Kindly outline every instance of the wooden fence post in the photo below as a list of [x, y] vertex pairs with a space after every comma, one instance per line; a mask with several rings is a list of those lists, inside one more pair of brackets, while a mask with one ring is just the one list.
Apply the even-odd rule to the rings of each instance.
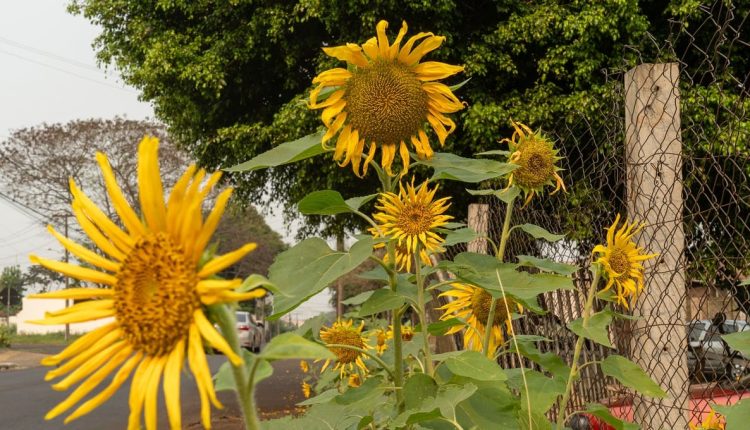
[[633, 401], [634, 420], [645, 429], [688, 429], [689, 385], [686, 350], [686, 331], [685, 306], [687, 294], [684, 261], [685, 239], [682, 220], [683, 203], [682, 190], [682, 153], [679, 84], [679, 68], [677, 63], [643, 64], [628, 71], [624, 77], [625, 95], [626, 170], [627, 182], [627, 206], [629, 218], [642, 221], [647, 225], [636, 240], [649, 253], [660, 253], [659, 257], [644, 263], [646, 272], [645, 287], [634, 308], [634, 314], [640, 318], [633, 323], [632, 358], [669, 394], [667, 399], [652, 399], [636, 395]]
[[[486, 236], [488, 231], [489, 217], [489, 205], [481, 203], [471, 203], [468, 208], [468, 227], [476, 231], [479, 235]], [[485, 254], [487, 253], [487, 240], [484, 238], [477, 238], [468, 243], [467, 250], [470, 252]]]

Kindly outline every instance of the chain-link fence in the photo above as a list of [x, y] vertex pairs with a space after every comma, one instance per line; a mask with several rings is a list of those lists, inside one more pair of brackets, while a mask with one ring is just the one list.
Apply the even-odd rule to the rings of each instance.
[[[608, 92], [602, 96], [602, 109], [593, 114], [577, 112], [548, 124], [531, 124], [553, 138], [560, 149], [568, 193], [534, 199], [531, 204], [514, 213], [514, 224], [529, 222], [568, 236], [567, 240], [551, 246], [514, 234], [505, 255], [532, 255], [585, 266], [595, 245], [605, 241], [606, 229], [618, 213], [646, 222], [646, 226], [638, 238], [638, 245], [661, 256], [646, 267], [646, 290], [631, 311], [640, 319], [618, 323], [610, 330], [614, 350], [587, 341], [583, 361], [600, 360], [612, 351], [635, 360], [669, 393], [670, 399], [658, 400], [637, 396], [601, 374], [596, 366], [584, 367], [571, 410], [579, 409], [589, 400], [609, 404], [614, 411], [648, 429], [682, 429], [708, 411], [709, 403], [729, 404], [750, 395], [750, 360], [727, 347], [719, 335], [749, 328], [750, 292], [738, 284], [750, 275], [750, 93], [747, 88], [750, 78], [750, 24], [746, 23], [750, 10], [721, 1], [693, 10], [685, 21], [672, 21], [668, 36], [659, 40], [654, 36], [622, 55], [629, 60], [621, 72], [608, 72]], [[543, 352], [552, 352], [570, 361], [575, 339], [564, 325], [579, 316], [590, 280], [584, 270], [575, 275], [576, 291], [557, 292], [540, 297], [540, 305], [549, 312], [545, 315], [530, 315], [516, 322], [517, 333], [541, 335], [553, 340], [538, 344]], [[505, 205], [489, 198], [489, 236], [499, 238]], [[517, 366], [512, 354], [502, 356], [506, 366]]]

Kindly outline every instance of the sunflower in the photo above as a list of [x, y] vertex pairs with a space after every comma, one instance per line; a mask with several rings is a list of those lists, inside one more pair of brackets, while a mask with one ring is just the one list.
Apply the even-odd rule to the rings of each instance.
[[301, 385], [302, 391], [303, 394], [305, 398], [309, 398], [311, 395], [312, 390], [312, 386], [304, 380]]
[[[487, 291], [478, 287], [461, 283], [454, 283], [451, 290], [445, 292], [439, 295], [450, 297], [454, 299], [446, 305], [439, 308], [445, 311], [440, 320], [447, 320], [455, 317], [464, 320], [466, 324], [466, 331], [463, 336], [465, 349], [481, 351], [484, 337], [486, 324], [493, 298]], [[504, 338], [502, 328], [503, 324], [510, 332], [511, 317], [508, 313], [506, 307], [513, 311], [521, 312], [523, 308], [511, 298], [496, 299], [495, 311], [488, 351], [488, 355], [492, 355]], [[456, 333], [465, 327], [458, 325], [450, 328], [445, 334]]]
[[[415, 189], [413, 180], [406, 188], [399, 182], [399, 195], [391, 192], [381, 193], [376, 207], [379, 211], [372, 216], [379, 224], [380, 230], [386, 238], [397, 240], [395, 258], [396, 267], [400, 270], [410, 271], [412, 262], [419, 244], [419, 253], [420, 259], [425, 265], [430, 265], [429, 253], [443, 252], [441, 243], [445, 240], [434, 231], [445, 225], [454, 217], [442, 214], [451, 206], [448, 202], [449, 196], [433, 201], [438, 185], [430, 190], [426, 181]], [[385, 243], [378, 243], [375, 247], [384, 247]], [[371, 229], [375, 236], [378, 236], [377, 230]]]
[[300, 368], [301, 369], [303, 373], [308, 373], [310, 370], [309, 364], [307, 361], [303, 360], [301, 360], [299, 364]]
[[349, 376], [348, 381], [348, 385], [353, 388], [355, 388], [361, 386], [362, 382], [362, 380], [359, 374], [358, 373], [354, 373]]
[[526, 194], [526, 205], [530, 202], [534, 195], [542, 192], [546, 185], [555, 185], [555, 189], [550, 195], [554, 194], [561, 189], [565, 191], [564, 182], [557, 172], [561, 170], [555, 163], [562, 158], [557, 156], [558, 151], [554, 149], [552, 142], [539, 132], [534, 132], [527, 126], [519, 122], [511, 121], [515, 130], [511, 139], [504, 138], [500, 142], [507, 142], [511, 153], [508, 162], [519, 166], [509, 174], [508, 187], [516, 185]]
[[36, 298], [86, 300], [60, 311], [47, 313], [44, 319], [33, 323], [52, 325], [82, 322], [114, 317], [113, 321], [81, 337], [60, 353], [42, 360], [42, 364], [57, 367], [47, 373], [45, 380], [66, 376], [52, 387], [56, 390], [66, 390], [81, 382], [71, 395], [51, 410], [45, 418], [52, 419], [72, 408], [114, 373], [109, 385], [90, 398], [65, 419], [67, 423], [90, 412], [110, 398], [131, 375], [129, 429], [139, 429], [143, 412], [147, 429], [156, 429], [158, 392], [162, 375], [164, 396], [171, 429], [181, 429], [180, 376], [185, 361], [195, 377], [201, 401], [201, 416], [204, 427], [210, 428], [210, 402], [219, 408], [203, 347], [204, 341], [225, 354], [233, 365], [241, 365], [242, 361], [204, 315], [203, 305], [244, 300], [261, 297], [266, 293], [260, 289], [247, 293], [234, 292], [242, 281], [215, 279], [214, 275], [238, 261], [256, 247], [250, 244], [201, 264], [201, 258], [231, 195], [231, 189], [223, 191], [218, 197], [214, 208], [204, 221], [202, 214], [203, 201], [221, 176], [217, 173], [209, 176], [201, 189], [206, 173], [191, 166], [176, 183], [166, 204], [159, 171], [157, 138], [147, 137], [140, 142], [138, 153], [139, 197], [142, 219], [125, 199], [106, 156], [100, 153], [96, 155], [110, 199], [125, 228], [117, 226], [71, 180], [72, 210], [82, 229], [102, 253], [96, 252], [72, 241], [49, 227], [50, 232], [87, 267], [31, 256], [31, 262], [81, 281], [102, 285], [107, 288], [74, 288], [30, 296]]
[[709, 413], [705, 419], [698, 425], [690, 423], [690, 430], [725, 430], [725, 425], [724, 420], [721, 416], [717, 415], [715, 411], [712, 408]]
[[595, 261], [604, 268], [604, 276], [608, 281], [606, 285], [602, 291], [609, 291], [614, 285], [617, 302], [627, 308], [632, 304], [643, 289], [644, 275], [644, 269], [641, 262], [657, 256], [659, 254], [643, 254], [643, 248], [638, 248], [632, 237], [645, 226], [632, 223], [624, 222], [618, 230], [618, 224], [621, 216], [618, 214], [613, 224], [607, 230], [607, 245], [597, 245], [593, 250], [593, 254], [599, 254], [599, 258]]
[[[443, 146], [447, 136], [455, 130], [456, 124], [444, 114], [460, 111], [464, 106], [446, 85], [437, 81], [463, 71], [463, 67], [433, 61], [419, 62], [425, 55], [439, 47], [446, 38], [428, 33], [419, 33], [413, 36], [401, 47], [401, 43], [408, 29], [405, 21], [392, 45], [385, 33], [389, 23], [381, 20], [376, 27], [377, 37], [373, 37], [361, 46], [353, 43], [322, 49], [327, 55], [346, 62], [349, 68], [334, 68], [321, 73], [312, 80], [318, 86], [310, 93], [310, 109], [323, 109], [321, 118], [328, 131], [322, 138], [323, 146], [338, 133], [334, 156], [342, 167], [351, 162], [355, 174], [362, 177], [379, 146], [381, 151], [381, 165], [389, 175], [393, 175], [391, 168], [398, 149], [403, 165], [402, 175], [408, 170], [410, 159], [408, 143], [411, 143], [420, 159], [430, 158], [433, 152], [423, 126], [428, 121]], [[330, 95], [322, 101], [318, 100], [325, 88], [331, 90]], [[367, 149], [366, 161], [361, 162], [366, 145]]]
[[[407, 325], [401, 324], [401, 337], [402, 341], [411, 341], [414, 336], [414, 331], [411, 325]], [[393, 326], [389, 324], [388, 331], [388, 338], [391, 339], [393, 338]]]
[[393, 338], [393, 333], [391, 330], [387, 330], [380, 328], [374, 332], [376, 346], [375, 347], [378, 355], [382, 355], [387, 348], [388, 347], [387, 342], [388, 340]]
[[[335, 344], [352, 346], [361, 349], [371, 349], [367, 342], [367, 338], [362, 335], [362, 330], [364, 326], [364, 321], [358, 327], [354, 327], [352, 319], [347, 321], [337, 321], [333, 323], [331, 327], [324, 327], [320, 332], [320, 337], [326, 344], [331, 345]], [[329, 347], [329, 349], [336, 357], [337, 362], [333, 370], [339, 369], [342, 379], [345, 374], [350, 374], [356, 365], [362, 372], [367, 373], [367, 368], [364, 363], [363, 358], [364, 354], [359, 351], [347, 348], [337, 347]], [[321, 374], [330, 365], [331, 360], [327, 359], [321, 370]]]

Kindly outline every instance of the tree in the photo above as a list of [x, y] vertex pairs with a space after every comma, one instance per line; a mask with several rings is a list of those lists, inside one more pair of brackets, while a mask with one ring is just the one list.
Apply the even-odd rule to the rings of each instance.
[[[65, 284], [65, 277], [58, 272], [54, 272], [39, 265], [30, 265], [23, 275], [24, 283], [28, 289], [34, 288], [39, 293], [47, 292]], [[76, 279], [72, 281], [79, 282]]]
[[3, 268], [0, 278], [0, 308], [5, 310], [6, 315], [13, 314], [15, 310], [19, 308], [21, 304], [21, 300], [23, 296], [25, 283], [20, 269], [17, 265]]
[[188, 164], [186, 154], [176, 149], [169, 139], [162, 125], [151, 121], [135, 121], [117, 117], [111, 120], [97, 119], [77, 120], [64, 124], [45, 124], [13, 131], [8, 139], [0, 144], [0, 189], [15, 199], [41, 214], [48, 220], [62, 226], [64, 217], [70, 217], [70, 203], [69, 178], [73, 179], [79, 187], [113, 219], [118, 217], [110, 201], [94, 154], [99, 151], [106, 153], [118, 182], [131, 205], [138, 201], [137, 168], [137, 143], [147, 134], [160, 138], [160, 162], [164, 184], [173, 184]]
[[[323, 54], [320, 46], [364, 41], [373, 36], [376, 21], [387, 18], [394, 27], [405, 19], [413, 31], [428, 31], [447, 36], [446, 44], [430, 58], [467, 65], [466, 76], [473, 78], [460, 94], [470, 105], [458, 123], [460, 128], [447, 143], [466, 156], [494, 146], [507, 129], [509, 116], [541, 126], [575, 108], [594, 112], [602, 105], [597, 100], [606, 79], [601, 70], [621, 66], [625, 46], [638, 43], [650, 22], [635, 0], [621, 1], [527, 2], [510, 0], [457, 2], [389, 1], [304, 1], [270, 2], [240, 1], [220, 5], [210, 2], [140, 2], [92, 0], [73, 0], [69, 10], [86, 17], [103, 29], [95, 44], [101, 62], [119, 68], [125, 81], [141, 90], [145, 99], [153, 102], [158, 116], [167, 123], [171, 134], [206, 166], [225, 167], [247, 160], [277, 144], [303, 136], [321, 127], [316, 113], [308, 111], [303, 101], [315, 73], [337, 63]], [[273, 197], [281, 201], [288, 212], [307, 192], [330, 187], [351, 198], [373, 188], [374, 174], [365, 183], [342, 171], [331, 161], [310, 160], [295, 165], [254, 174], [232, 176], [241, 197], [257, 202]], [[333, 235], [358, 223], [341, 216], [332, 225], [313, 218], [311, 225]], [[659, 17], [665, 5], [660, 3], [651, 14]], [[459, 216], [465, 204], [453, 205]]]

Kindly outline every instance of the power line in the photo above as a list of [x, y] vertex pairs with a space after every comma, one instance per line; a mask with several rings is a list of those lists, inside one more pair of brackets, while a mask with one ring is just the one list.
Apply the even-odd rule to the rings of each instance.
[[87, 77], [65, 69], [42, 62], [32, 59], [24, 57], [15, 53], [10, 52], [0, 49], [0, 54], [5, 54], [16, 58], [61, 72], [69, 75], [101, 85], [127, 92], [129, 93], [138, 94], [138, 92], [125, 88], [117, 86], [101, 81]]
[[73, 66], [94, 71], [107, 73], [106, 71], [102, 70], [95, 66], [73, 59], [69, 58], [47, 51], [43, 50], [0, 36], [0, 42], [23, 50], [30, 51], [38, 55], [44, 56], [59, 61], [67, 63]]

